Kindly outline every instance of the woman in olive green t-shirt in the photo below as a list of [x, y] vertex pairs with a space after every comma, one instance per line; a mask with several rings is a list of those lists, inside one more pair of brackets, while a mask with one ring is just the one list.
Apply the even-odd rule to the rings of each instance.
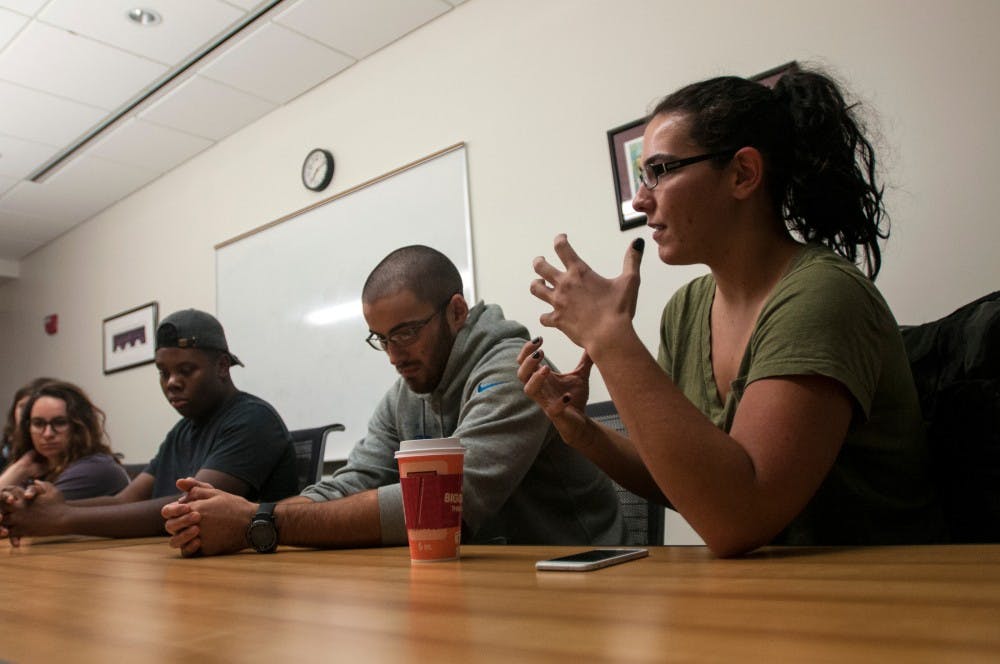
[[[646, 216], [659, 257], [667, 265], [706, 264], [711, 273], [678, 291], [664, 310], [659, 363], [647, 352], [632, 325], [644, 242], [637, 239], [626, 253], [623, 274], [611, 280], [596, 274], [578, 257], [563, 234], [556, 238], [555, 249], [565, 271], [537, 258], [531, 292], [554, 308], [540, 322], [558, 328], [586, 352], [575, 371], [559, 375], [544, 364], [540, 337], [526, 344], [518, 361], [526, 392], [541, 405], [565, 439], [632, 491], [676, 508], [719, 556], [737, 555], [769, 543], [820, 544], [914, 543], [940, 540], [943, 528], [930, 483], [915, 390], [894, 318], [873, 283], [882, 263], [879, 241], [888, 237], [881, 187], [875, 176], [875, 155], [851, 106], [831, 79], [819, 72], [797, 71], [785, 74], [772, 89], [752, 81], [727, 76], [692, 84], [664, 98], [650, 116], [644, 132], [639, 186], [632, 205]], [[628, 439], [584, 417], [591, 365], [596, 363], [629, 434]]]

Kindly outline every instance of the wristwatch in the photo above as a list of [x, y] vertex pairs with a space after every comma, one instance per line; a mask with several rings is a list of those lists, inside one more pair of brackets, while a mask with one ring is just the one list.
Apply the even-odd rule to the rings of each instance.
[[247, 529], [246, 536], [248, 546], [260, 553], [272, 553], [276, 550], [278, 543], [278, 533], [273, 514], [275, 503], [260, 503], [257, 513], [253, 517]]

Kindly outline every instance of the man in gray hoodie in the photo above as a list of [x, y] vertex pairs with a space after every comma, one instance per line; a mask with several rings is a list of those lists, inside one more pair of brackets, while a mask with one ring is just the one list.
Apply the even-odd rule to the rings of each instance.
[[392, 251], [370, 274], [362, 292], [363, 313], [371, 333], [366, 340], [374, 349], [385, 352], [400, 376], [375, 409], [365, 437], [351, 450], [347, 465], [325, 480], [278, 504], [256, 504], [190, 478], [177, 481], [185, 496], [162, 509], [172, 545], [186, 555], [228, 553], [250, 546], [262, 552], [274, 551], [278, 543], [300, 546], [350, 547], [403, 545], [407, 540], [398, 470], [393, 456], [403, 439], [458, 436], [466, 450], [463, 483], [463, 543], [616, 545], [625, 541], [625, 530], [612, 484], [605, 475], [579, 453], [564, 444], [546, 416], [524, 393], [517, 375], [517, 355], [529, 335], [522, 325], [504, 318], [499, 306], [480, 303], [470, 308], [464, 298], [461, 277], [451, 260], [430, 247], [415, 245]]

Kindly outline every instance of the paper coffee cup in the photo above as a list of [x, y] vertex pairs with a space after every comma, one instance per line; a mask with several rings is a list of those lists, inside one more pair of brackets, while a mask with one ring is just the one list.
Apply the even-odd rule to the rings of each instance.
[[403, 440], [395, 456], [398, 464], [404, 504], [404, 516], [407, 529], [411, 562], [426, 562], [458, 559], [461, 535], [462, 478], [465, 451], [458, 438]]

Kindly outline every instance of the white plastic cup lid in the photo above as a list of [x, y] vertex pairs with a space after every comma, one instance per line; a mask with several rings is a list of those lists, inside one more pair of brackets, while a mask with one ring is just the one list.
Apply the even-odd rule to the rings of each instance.
[[420, 439], [401, 441], [399, 450], [395, 453], [394, 457], [426, 454], [459, 453], [464, 454], [466, 449], [462, 446], [459, 438], [453, 437], [449, 438]]

